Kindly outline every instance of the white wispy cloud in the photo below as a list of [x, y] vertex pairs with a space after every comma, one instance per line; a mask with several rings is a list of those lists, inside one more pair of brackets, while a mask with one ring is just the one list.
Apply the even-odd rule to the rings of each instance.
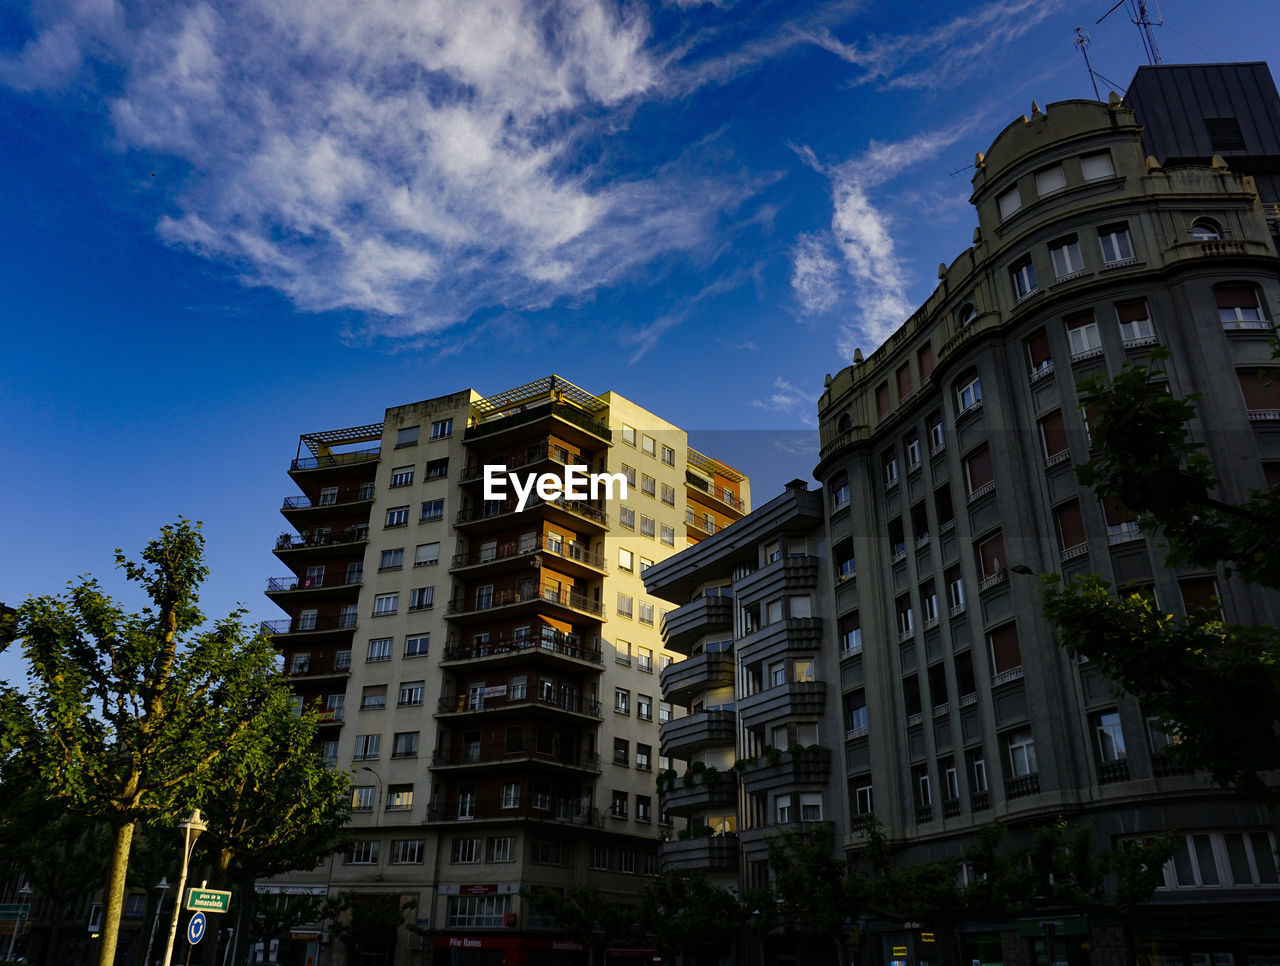
[[798, 387], [782, 376], [777, 376], [773, 384], [773, 390], [767, 397], [753, 399], [750, 404], [754, 408], [769, 410], [792, 416], [797, 416], [804, 425], [816, 425], [815, 416], [817, 394], [808, 392]]
[[790, 283], [805, 315], [821, 315], [834, 308], [840, 297], [840, 267], [836, 258], [832, 256], [829, 241], [820, 233], [810, 233], [799, 237], [790, 252], [792, 266]]

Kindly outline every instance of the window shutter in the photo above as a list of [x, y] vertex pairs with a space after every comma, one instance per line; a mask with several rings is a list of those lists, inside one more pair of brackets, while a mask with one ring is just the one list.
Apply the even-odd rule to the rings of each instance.
[[1213, 576], [1181, 579], [1179, 583], [1184, 608], [1188, 613], [1198, 608], [1204, 607], [1220, 612], [1220, 602], [1218, 596], [1216, 580]]
[[1019, 642], [1015, 624], [1008, 624], [991, 632], [989, 638], [992, 660], [992, 669], [994, 674], [999, 674], [1022, 666]]
[[1150, 317], [1145, 298], [1139, 300], [1116, 303], [1118, 321], [1122, 324], [1149, 319]]
[[884, 383], [879, 386], [876, 391], [876, 399], [878, 416], [883, 416], [889, 412], [890, 408], [890, 392], [888, 383]]
[[1043, 328], [1026, 340], [1026, 344], [1032, 368], [1036, 369], [1051, 359], [1051, 353], [1047, 333]]
[[1134, 515], [1127, 508], [1110, 498], [1104, 498], [1102, 502], [1106, 522], [1109, 526], [1134, 521]]
[[974, 492], [981, 487], [993, 481], [994, 477], [990, 449], [985, 445], [967, 457], [965, 461], [970, 492]]
[[899, 393], [899, 399], [905, 398], [911, 393], [912, 389], [910, 366], [908, 364], [901, 367], [897, 370], [897, 381]]
[[1072, 330], [1095, 322], [1092, 310], [1084, 310], [1065, 317], [1064, 322], [1067, 329]]
[[1247, 411], [1280, 410], [1280, 370], [1236, 370]]
[[1060, 410], [1043, 417], [1039, 422], [1044, 455], [1047, 459], [1069, 449], [1063, 416]]
[[919, 369], [922, 382], [930, 376], [934, 367], [934, 361], [931, 346], [930, 344], [926, 344], [919, 349], [918, 354]]
[[998, 534], [993, 537], [981, 543], [978, 549], [980, 564], [983, 577], [986, 578], [994, 576], [1004, 569], [1007, 563], [1002, 534]]
[[1054, 509], [1059, 538], [1060, 550], [1065, 551], [1084, 544], [1086, 540], [1081, 510], [1079, 502], [1074, 500]]
[[1256, 292], [1252, 286], [1244, 284], [1230, 284], [1217, 286], [1215, 292], [1218, 308], [1233, 309], [1239, 307], [1257, 308], [1258, 304]]

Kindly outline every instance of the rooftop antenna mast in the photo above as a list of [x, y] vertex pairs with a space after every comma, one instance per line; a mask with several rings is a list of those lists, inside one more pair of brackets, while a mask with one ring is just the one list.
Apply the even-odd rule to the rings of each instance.
[[1119, 1], [1095, 22], [1099, 23], [1121, 6], [1125, 5], [1130, 14], [1130, 19], [1139, 29], [1145, 53], [1150, 65], [1158, 65], [1163, 62], [1152, 30], [1152, 26], [1163, 26], [1164, 22], [1157, 3], [1156, 10], [1156, 21], [1151, 21], [1146, 0], [1117, 0]]
[[1090, 39], [1080, 26], [1076, 26], [1075, 31], [1076, 38], [1073, 45], [1081, 50], [1088, 70], [1095, 95], [1095, 100], [1100, 100], [1100, 94], [1097, 86], [1096, 79], [1088, 56], [1087, 49]]

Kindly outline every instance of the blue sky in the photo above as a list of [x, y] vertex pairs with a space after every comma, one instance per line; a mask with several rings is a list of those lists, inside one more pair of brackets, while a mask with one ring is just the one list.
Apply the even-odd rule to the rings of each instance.
[[[0, 550], [0, 599], [13, 603], [91, 570], [113, 588], [112, 548], [138, 549], [164, 521], [183, 515], [205, 521], [213, 573], [204, 601], [213, 614], [245, 601], [254, 619], [279, 616], [260, 591], [281, 568], [270, 552], [298, 433], [378, 421], [385, 407], [469, 387], [495, 392], [554, 371], [594, 392], [614, 389], [694, 432], [692, 440], [754, 475], [759, 500], [813, 467], [813, 413], [824, 375], [873, 347], [932, 290], [938, 265], [966, 247], [973, 229], [967, 166], [1003, 126], [1038, 103], [1093, 94], [1072, 30], [1083, 23], [1095, 68], [1119, 88], [1145, 58], [1123, 8], [1095, 26], [1109, 5], [1017, 0], [970, 4], [851, 2], [369, 1], [130, 3], [113, 0], [41, 0], [0, 6], [0, 281], [5, 297], [5, 362], [0, 394], [8, 454], [0, 481], [8, 518]], [[1218, 5], [1168, 0], [1156, 37], [1166, 63], [1265, 59], [1280, 32], [1280, 8], [1271, 0]], [[14, 674], [10, 655], [0, 657], [0, 678]]]

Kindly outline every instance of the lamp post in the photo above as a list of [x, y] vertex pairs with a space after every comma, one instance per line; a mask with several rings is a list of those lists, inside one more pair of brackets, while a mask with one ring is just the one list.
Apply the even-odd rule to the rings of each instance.
[[378, 784], [378, 801], [375, 807], [374, 811], [381, 807], [383, 794], [382, 784], [382, 780], [380, 776], [375, 770], [368, 766], [361, 766], [361, 771], [366, 771], [373, 775]]
[[184, 842], [183, 860], [163, 963], [163, 966], [170, 966], [184, 891], [189, 869], [189, 862], [199, 835], [209, 827], [201, 818], [199, 809], [193, 809], [191, 815], [178, 825], [183, 830]]
[[11, 962], [14, 958], [14, 951], [17, 934], [22, 922], [21, 915], [21, 907], [27, 903], [32, 892], [31, 887], [29, 883], [24, 883], [18, 891], [19, 903], [19, 910], [14, 918], [13, 925], [7, 958]]
[[154, 886], [161, 891], [153, 918], [153, 923], [146, 951], [143, 962], [143, 966], [152, 966], [151, 955], [159, 920], [162, 910], [163, 902], [169, 887], [166, 876], [162, 876], [161, 881]]

